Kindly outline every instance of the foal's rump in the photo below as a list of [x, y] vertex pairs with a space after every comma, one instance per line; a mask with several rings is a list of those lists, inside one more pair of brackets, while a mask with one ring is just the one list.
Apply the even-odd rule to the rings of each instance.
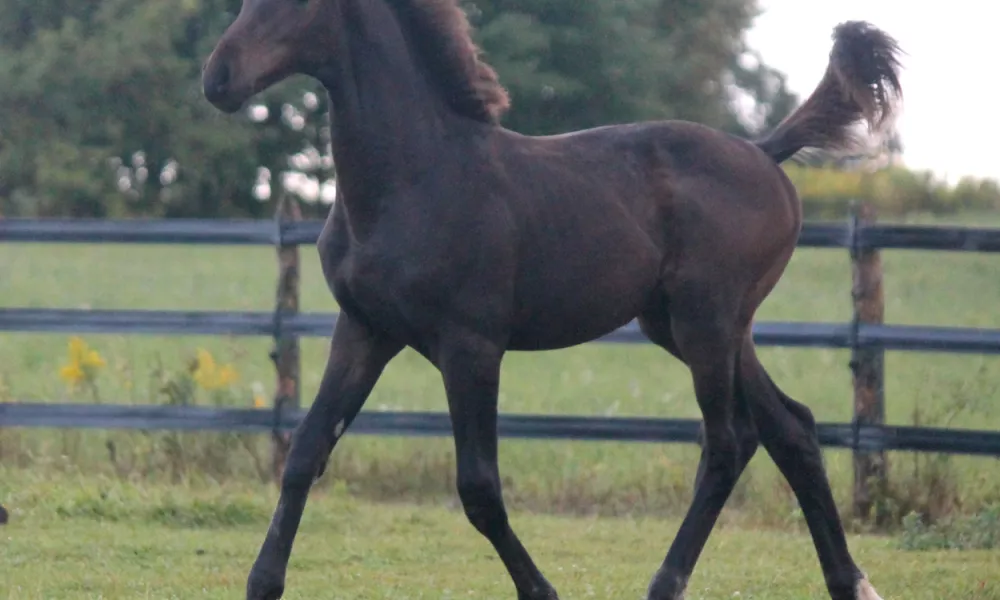
[[579, 344], [610, 332], [640, 314], [669, 287], [678, 273], [711, 272], [744, 279], [751, 286], [759, 267], [795, 239], [798, 225], [797, 197], [778, 166], [753, 143], [700, 124], [682, 121], [659, 121], [596, 128], [559, 136], [533, 138], [511, 134], [504, 152], [509, 179], [502, 182], [502, 196], [516, 225], [518, 253], [511, 349], [550, 349]]
[[864, 121], [875, 131], [891, 121], [900, 92], [896, 41], [867, 23], [847, 22], [836, 28], [827, 73], [807, 100], [772, 131], [756, 141], [744, 140], [701, 124], [682, 121], [658, 121], [606, 126], [554, 136], [530, 137], [496, 127], [489, 157], [503, 164], [492, 190], [504, 201], [515, 222], [517, 253], [512, 348], [539, 349], [569, 346], [598, 337], [633, 318], [658, 293], [670, 296], [675, 290], [704, 283], [726, 282], [729, 296], [749, 315], [773, 286], [790, 258], [802, 221], [798, 196], [779, 164], [805, 148], [849, 151], [855, 144], [854, 127]]

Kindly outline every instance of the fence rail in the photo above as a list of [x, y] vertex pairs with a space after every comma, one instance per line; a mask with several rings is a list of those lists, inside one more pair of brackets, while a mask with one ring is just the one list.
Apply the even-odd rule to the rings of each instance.
[[[146, 220], [54, 219], [14, 219], [0, 219], [0, 242], [43, 243], [203, 244], [220, 245], [298, 245], [315, 244], [322, 229], [323, 221], [282, 221], [227, 219], [214, 220], [192, 219]], [[961, 227], [882, 225], [865, 226], [853, 232], [850, 223], [824, 222], [810, 222], [803, 226], [798, 245], [802, 247], [896, 249], [1000, 253], [1000, 229]]]
[[[15, 309], [0, 309], [0, 330], [9, 332], [119, 334], [268, 336], [280, 332], [301, 337], [327, 337], [332, 333], [337, 313], [297, 313], [285, 315], [261, 312], [53, 309]], [[794, 322], [763, 322], [753, 325], [754, 342], [762, 346], [843, 348], [860, 347], [877, 347], [889, 350], [989, 354], [1000, 354], [1000, 329], [983, 329], [925, 326], [859, 325], [853, 329], [850, 324]], [[634, 321], [595, 341], [618, 343], [649, 343]]]
[[[855, 391], [855, 420], [849, 424], [825, 423], [818, 426], [821, 444], [854, 450], [856, 474], [884, 476], [871, 457], [890, 450], [1000, 456], [1000, 432], [885, 426], [882, 399], [882, 350], [1000, 354], [1000, 330], [883, 324], [880, 249], [1000, 253], [1000, 229], [881, 225], [859, 218], [860, 211], [846, 223], [807, 223], [801, 232], [798, 247], [849, 249], [854, 272], [855, 317], [848, 323], [765, 322], [754, 324], [755, 343], [764, 346], [811, 347], [851, 349]], [[286, 341], [306, 336], [328, 337], [338, 316], [284, 310], [281, 294], [297, 294], [297, 265], [281, 259], [278, 307], [272, 312], [44, 309], [0, 308], [0, 332], [267, 336]], [[283, 250], [316, 242], [324, 224], [320, 221], [300, 221], [280, 211], [274, 220], [68, 220], [0, 219], [0, 243], [84, 243], [245, 245], [271, 246]], [[0, 427], [40, 427], [258, 431], [278, 434], [294, 427], [303, 414], [297, 407], [297, 378], [279, 372], [279, 388], [296, 388], [278, 393], [274, 410], [244, 410], [183, 407], [20, 403], [0, 404]], [[698, 440], [698, 420], [534, 415], [501, 415], [499, 427], [501, 437], [694, 443]], [[382, 412], [363, 411], [352, 428], [352, 433], [378, 435], [450, 436], [450, 422], [446, 413]], [[648, 343], [634, 321], [594, 342]], [[855, 477], [855, 511], [866, 502], [866, 477]]]
[[[305, 414], [301, 410], [282, 412], [277, 418], [274, 411], [263, 409], [231, 409], [187, 406], [97, 405], [38, 403], [0, 403], [0, 423], [7, 427], [46, 428], [217, 431], [252, 433], [267, 433], [276, 430], [291, 431]], [[592, 441], [694, 443], [698, 440], [700, 421], [690, 419], [657, 419], [641, 417], [602, 417], [517, 414], [499, 416], [498, 429], [502, 437], [540, 440], [545, 439]], [[819, 441], [823, 446], [869, 452], [893, 450], [991, 456], [1000, 455], [1000, 432], [900, 426], [856, 426], [851, 424], [821, 423], [817, 425]], [[451, 436], [451, 424], [447, 413], [406, 411], [398, 412], [363, 411], [351, 426], [351, 435]]]

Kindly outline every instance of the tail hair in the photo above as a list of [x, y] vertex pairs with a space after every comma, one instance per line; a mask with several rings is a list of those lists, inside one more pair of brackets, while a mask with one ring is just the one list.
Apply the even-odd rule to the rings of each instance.
[[799, 107], [756, 144], [776, 162], [781, 163], [805, 148], [811, 148], [834, 151], [848, 151], [857, 149], [862, 141], [854, 127], [863, 119], [867, 124], [869, 133], [879, 132], [894, 119], [902, 93], [899, 77], [899, 46], [892, 37], [867, 22], [851, 21], [837, 25], [832, 35], [834, 42], [825, 74], [815, 90]]

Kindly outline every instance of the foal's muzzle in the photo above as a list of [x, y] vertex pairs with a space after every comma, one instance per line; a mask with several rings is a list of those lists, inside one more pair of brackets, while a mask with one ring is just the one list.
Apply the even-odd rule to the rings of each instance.
[[234, 113], [240, 109], [244, 100], [233, 93], [231, 68], [225, 60], [213, 61], [208, 64], [202, 74], [203, 93], [205, 97], [213, 106], [226, 113]]

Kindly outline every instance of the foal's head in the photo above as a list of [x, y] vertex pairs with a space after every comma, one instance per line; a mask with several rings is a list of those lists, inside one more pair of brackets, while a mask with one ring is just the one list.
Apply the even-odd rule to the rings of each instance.
[[239, 15], [222, 36], [204, 67], [203, 83], [205, 98], [222, 111], [235, 113], [250, 97], [296, 73], [316, 76], [333, 61], [347, 59], [336, 55], [337, 49], [345, 47], [347, 34], [391, 39], [401, 31], [406, 32], [414, 70], [420, 69], [445, 102], [459, 115], [494, 124], [509, 106], [509, 99], [494, 70], [479, 58], [479, 47], [472, 40], [469, 23], [457, 0], [243, 0]]
[[243, 0], [239, 15], [223, 34], [204, 66], [202, 80], [205, 97], [217, 108], [228, 113], [236, 112], [249, 98], [296, 73], [314, 74], [336, 42], [338, 21], [333, 14], [340, 0]]

